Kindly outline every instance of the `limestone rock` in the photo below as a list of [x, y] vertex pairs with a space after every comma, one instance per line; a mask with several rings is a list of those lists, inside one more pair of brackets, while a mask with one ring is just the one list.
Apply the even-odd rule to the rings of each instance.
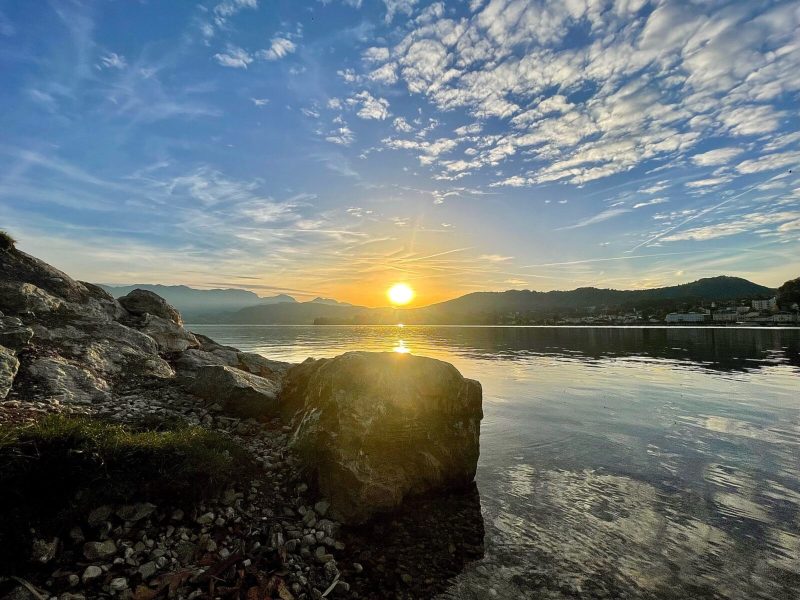
[[0, 345], [16, 350], [20, 350], [29, 344], [33, 336], [33, 330], [29, 327], [24, 326], [21, 320], [15, 317], [4, 316], [0, 316]]
[[204, 366], [216, 365], [233, 367], [259, 376], [271, 379], [280, 379], [291, 365], [290, 363], [270, 360], [256, 353], [242, 352], [235, 348], [218, 344], [205, 336], [198, 334], [193, 334], [200, 347], [186, 350], [175, 362], [175, 366], [187, 376], [193, 377], [196, 371]]
[[183, 321], [179, 312], [164, 299], [153, 292], [141, 289], [135, 289], [125, 296], [119, 298], [119, 303], [130, 313], [137, 316], [142, 316], [148, 314], [171, 321], [177, 325], [182, 326]]
[[15, 377], [18, 371], [19, 365], [19, 361], [13, 352], [3, 346], [0, 346], [0, 398], [5, 398], [11, 389]]
[[310, 360], [289, 369], [284, 380], [280, 411], [293, 421], [292, 442], [306, 468], [316, 480], [320, 491], [330, 502], [330, 511], [339, 518], [350, 523], [362, 523], [376, 513], [389, 511], [399, 506], [405, 497], [440, 490], [465, 486], [473, 481], [479, 454], [479, 435], [482, 416], [482, 392], [479, 382], [463, 378], [453, 365], [433, 359], [395, 353], [350, 352], [332, 359]]
[[222, 404], [224, 411], [235, 416], [246, 418], [263, 418], [273, 416], [277, 413], [277, 397], [280, 387], [278, 382], [248, 373], [231, 367], [214, 365], [202, 367], [198, 370], [195, 378], [190, 384], [190, 391], [201, 398]]
[[39, 385], [39, 393], [43, 399], [57, 400], [62, 403], [85, 404], [107, 400], [110, 396], [110, 387], [107, 381], [99, 377], [79, 364], [74, 363], [60, 356], [38, 358], [25, 367], [29, 377]]
[[41, 314], [48, 313], [59, 309], [63, 303], [59, 298], [53, 296], [46, 291], [30, 283], [20, 283], [11, 281], [0, 283], [0, 309], [11, 314], [24, 314], [28, 313]]
[[148, 313], [144, 318], [142, 324], [137, 328], [143, 333], [151, 337], [156, 343], [160, 352], [167, 353], [175, 353], [199, 346], [198, 342], [194, 335], [172, 320]]

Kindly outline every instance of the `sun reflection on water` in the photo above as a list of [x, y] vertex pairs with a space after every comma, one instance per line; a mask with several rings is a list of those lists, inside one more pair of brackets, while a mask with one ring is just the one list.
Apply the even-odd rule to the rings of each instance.
[[410, 353], [410, 349], [406, 346], [404, 340], [400, 339], [395, 347], [393, 347], [393, 351], [397, 353]]

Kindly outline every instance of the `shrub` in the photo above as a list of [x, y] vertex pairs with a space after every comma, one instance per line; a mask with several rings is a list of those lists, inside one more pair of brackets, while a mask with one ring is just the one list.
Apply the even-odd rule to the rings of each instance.
[[0, 428], [0, 525], [0, 563], [20, 561], [21, 549], [29, 546], [29, 528], [34, 527], [51, 535], [61, 534], [94, 507], [102, 504], [146, 501], [190, 508], [194, 502], [218, 493], [235, 480], [249, 475], [252, 464], [244, 450], [233, 441], [217, 433], [174, 421], [155, 429], [151, 424], [136, 426], [122, 426], [95, 419], [48, 416], [34, 425]]
[[16, 241], [13, 237], [4, 230], [0, 230], [0, 251], [8, 251], [15, 248]]

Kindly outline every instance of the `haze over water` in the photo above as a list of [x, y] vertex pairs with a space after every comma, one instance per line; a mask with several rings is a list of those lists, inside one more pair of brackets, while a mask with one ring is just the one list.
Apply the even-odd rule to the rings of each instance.
[[231, 345], [275, 359], [299, 362], [310, 356], [328, 358], [349, 350], [405, 351], [453, 362], [465, 376], [481, 381], [484, 392], [481, 455], [477, 477], [485, 529], [485, 558], [467, 565], [446, 594], [455, 598], [536, 598], [540, 597], [797, 598], [800, 593], [800, 329], [405, 327], [201, 326], [189, 328]]

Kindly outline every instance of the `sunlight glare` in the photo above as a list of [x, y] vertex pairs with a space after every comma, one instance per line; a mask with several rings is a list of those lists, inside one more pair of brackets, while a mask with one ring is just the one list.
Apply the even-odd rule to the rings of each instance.
[[387, 295], [390, 301], [394, 305], [404, 305], [409, 303], [414, 297], [414, 292], [411, 287], [403, 283], [397, 283], [387, 290]]

